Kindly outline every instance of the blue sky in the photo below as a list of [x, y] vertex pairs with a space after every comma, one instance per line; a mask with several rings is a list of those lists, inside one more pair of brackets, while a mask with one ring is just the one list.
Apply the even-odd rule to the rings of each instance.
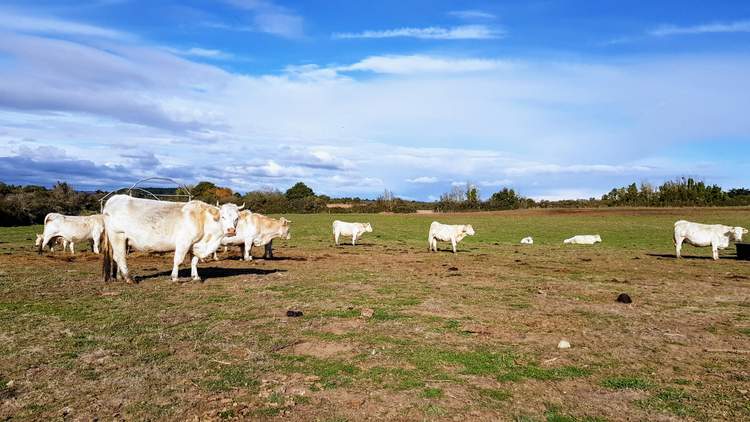
[[686, 174], [729, 188], [750, 185], [747, 169], [750, 136], [750, 2], [661, 1], [657, 2], [599, 1], [350, 1], [300, 2], [263, 0], [173, 1], [98, 0], [72, 2], [10, 0], [0, 5], [0, 181], [49, 185], [63, 179], [81, 189], [116, 188], [148, 175], [170, 176], [188, 184], [207, 179], [240, 191], [287, 187], [302, 179], [321, 194], [374, 197], [387, 188], [403, 197], [431, 200], [458, 183], [476, 183], [485, 197], [506, 185], [529, 197], [554, 199], [598, 196], [615, 186], [644, 181], [655, 183]]

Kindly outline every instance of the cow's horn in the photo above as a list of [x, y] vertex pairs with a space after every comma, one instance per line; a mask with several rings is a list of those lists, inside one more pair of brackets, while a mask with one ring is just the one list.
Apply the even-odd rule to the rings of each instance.
[[239, 209], [243, 209], [245, 206], [245, 204], [244, 201], [242, 205], [237, 208]]

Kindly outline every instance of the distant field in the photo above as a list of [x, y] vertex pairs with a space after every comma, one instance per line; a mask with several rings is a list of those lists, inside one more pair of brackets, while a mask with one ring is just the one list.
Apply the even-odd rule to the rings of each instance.
[[[675, 260], [671, 236], [673, 222], [680, 218], [750, 227], [750, 209], [628, 209], [620, 210], [538, 210], [486, 213], [415, 215], [292, 215], [292, 240], [277, 242], [275, 260], [240, 261], [238, 249], [198, 266], [205, 282], [170, 283], [171, 256], [133, 254], [128, 261], [139, 285], [100, 282], [100, 258], [80, 246], [75, 258], [60, 252], [36, 255], [32, 238], [42, 227], [0, 228], [0, 419], [27, 420], [67, 417], [73, 419], [271, 419], [335, 421], [380, 420], [516, 420], [521, 421], [680, 420], [750, 420], [750, 262], [735, 260], [733, 246], [721, 253], [721, 261], [710, 261], [710, 249], [683, 248], [684, 260]], [[431, 221], [472, 224], [478, 235], [463, 240], [456, 256], [441, 242], [441, 253], [427, 253], [427, 229]], [[358, 246], [332, 246], [332, 220], [371, 221], [375, 232], [366, 234]], [[562, 239], [575, 234], [601, 234], [604, 243], [594, 246], [562, 246]], [[634, 298], [631, 306], [614, 302], [621, 291]], [[572, 349], [560, 351], [555, 347], [561, 338], [570, 341]], [[517, 241], [531, 234], [536, 244], [523, 247]], [[285, 316], [289, 308], [305, 312], [299, 319]], [[187, 281], [188, 266], [180, 273]]]

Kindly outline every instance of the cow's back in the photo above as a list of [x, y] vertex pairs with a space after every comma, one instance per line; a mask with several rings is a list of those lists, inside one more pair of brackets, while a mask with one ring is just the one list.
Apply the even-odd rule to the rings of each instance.
[[187, 204], [182, 203], [150, 200], [130, 197], [126, 195], [115, 195], [106, 202], [103, 211], [105, 230], [124, 234], [132, 246], [137, 249], [148, 250], [170, 250], [173, 246], [177, 232], [183, 224], [183, 209]]

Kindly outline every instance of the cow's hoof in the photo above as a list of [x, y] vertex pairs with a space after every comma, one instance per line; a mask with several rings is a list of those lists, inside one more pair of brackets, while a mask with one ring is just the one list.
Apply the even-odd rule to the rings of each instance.
[[124, 279], [124, 282], [127, 284], [138, 284], [132, 278], [128, 277]]

